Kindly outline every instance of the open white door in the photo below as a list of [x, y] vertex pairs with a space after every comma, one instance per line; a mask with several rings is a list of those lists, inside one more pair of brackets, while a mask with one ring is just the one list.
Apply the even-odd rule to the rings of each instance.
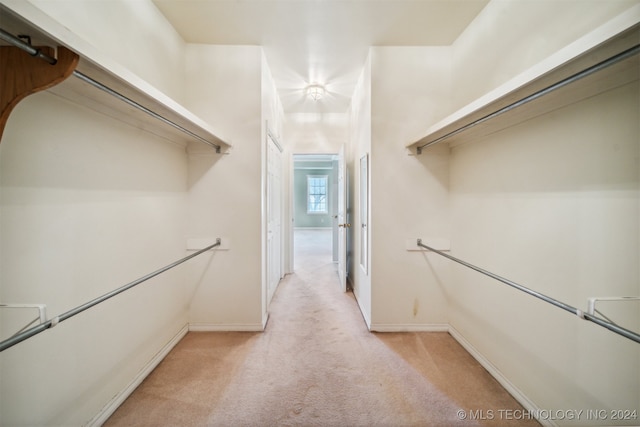
[[345, 146], [342, 144], [338, 157], [338, 246], [338, 274], [341, 288], [345, 293], [347, 289], [347, 238], [348, 230], [351, 226], [347, 221], [347, 185], [345, 159]]

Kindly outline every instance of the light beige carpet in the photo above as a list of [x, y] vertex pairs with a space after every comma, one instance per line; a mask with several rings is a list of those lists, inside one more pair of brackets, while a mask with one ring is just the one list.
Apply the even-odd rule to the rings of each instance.
[[[504, 420], [497, 416], [499, 410], [522, 409], [514, 399], [456, 342], [446, 333], [403, 333], [375, 334], [368, 332], [352, 294], [339, 292], [335, 268], [330, 260], [310, 253], [296, 260], [296, 274], [287, 276], [280, 285], [271, 305], [269, 322], [264, 333], [189, 333], [105, 424], [111, 426], [409, 426], [539, 425], [532, 421]], [[468, 417], [488, 418], [491, 413], [493, 419], [473, 420]]]

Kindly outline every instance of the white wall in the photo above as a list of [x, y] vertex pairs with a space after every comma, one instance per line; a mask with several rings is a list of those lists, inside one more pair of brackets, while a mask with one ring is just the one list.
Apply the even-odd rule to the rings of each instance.
[[326, 154], [338, 153], [342, 145], [346, 143], [348, 139], [349, 119], [349, 113], [290, 113], [286, 115], [286, 120], [284, 128], [285, 137], [290, 147], [292, 153], [301, 154], [317, 153]]
[[[0, 298], [1, 302], [46, 303], [50, 318], [136, 279], [184, 256], [188, 214], [186, 149], [48, 93], [38, 93], [21, 102], [12, 113], [0, 145]], [[183, 332], [188, 320], [187, 265], [176, 268], [3, 352], [0, 356], [0, 425], [81, 425], [87, 423], [136, 377], [169, 341]], [[8, 1], [9, 5], [62, 25], [72, 30], [80, 43], [90, 43], [110, 61], [130, 69], [175, 99], [183, 96], [182, 51], [184, 44], [150, 2]], [[3, 310], [0, 333], [4, 339], [33, 317], [30, 313]]]
[[406, 252], [405, 240], [415, 241], [418, 237], [428, 240], [435, 238], [450, 238], [450, 225], [448, 205], [449, 151], [447, 147], [437, 147], [428, 154], [417, 158], [409, 155], [404, 146], [419, 135], [420, 130], [437, 118], [448, 105], [445, 101], [449, 92], [450, 49], [446, 47], [371, 47], [371, 119], [372, 125], [370, 171], [371, 181], [370, 224], [371, 254], [372, 330], [422, 329], [447, 323], [447, 299], [445, 287], [449, 279], [447, 260], [427, 258], [421, 252]]
[[[589, 296], [640, 295], [640, 248], [639, 139], [640, 96], [637, 82], [566, 107], [476, 141], [452, 148], [450, 168], [452, 254], [584, 310]], [[640, 348], [635, 343], [455, 264], [447, 290], [450, 294], [450, 324], [538, 407], [544, 409], [640, 409]], [[454, 97], [456, 104], [484, 93], [628, 7], [631, 2], [492, 2], [454, 44]], [[634, 303], [603, 304], [603, 311], [628, 329], [640, 330], [640, 312]], [[596, 420], [598, 424], [620, 424], [610, 419]], [[572, 424], [558, 419], [557, 424]]]
[[192, 265], [192, 278], [195, 282], [189, 316], [192, 327], [203, 329], [262, 329], [262, 268], [263, 246], [260, 237], [262, 233], [262, 147], [263, 143], [262, 96], [262, 49], [256, 46], [221, 46], [189, 44], [186, 50], [186, 75], [189, 82], [186, 92], [186, 106], [197, 115], [213, 125], [229, 138], [233, 146], [231, 155], [225, 156], [191, 150], [189, 158], [189, 214], [188, 235], [193, 238], [208, 238], [225, 237], [229, 239], [230, 250], [216, 252], [213, 258], [196, 260]]
[[[356, 296], [373, 330], [424, 329], [448, 323], [536, 406], [543, 409], [636, 409], [640, 396], [640, 351], [634, 343], [513, 290], [432, 254], [405, 251], [405, 239], [443, 237], [451, 239], [452, 254], [498, 272], [575, 306], [585, 308], [588, 295], [639, 295], [640, 221], [638, 119], [640, 115], [637, 83], [537, 118], [474, 143], [452, 148], [435, 145], [416, 158], [401, 148], [421, 136], [419, 132], [461, 106], [514, 76], [637, 2], [496, 2], [492, 2], [451, 48], [373, 47], [353, 100], [351, 129], [354, 201], [358, 200], [358, 160], [365, 152], [371, 152], [371, 257], [369, 278], [359, 270], [357, 202], [354, 207], [354, 272]], [[640, 330], [640, 311], [633, 305], [614, 309], [613, 317], [631, 329]], [[371, 123], [367, 123], [366, 101], [370, 100]], [[573, 26], [566, 27], [569, 15]]]
[[[640, 219], [638, 118], [640, 114], [638, 86], [632, 85], [598, 96], [496, 134], [489, 138], [452, 149], [451, 165], [452, 238], [454, 255], [581, 309], [586, 309], [588, 296], [638, 295], [640, 291], [637, 263], [640, 256], [638, 233]], [[640, 400], [640, 349], [637, 344], [469, 270], [455, 266], [451, 286], [450, 323], [539, 407], [547, 409], [636, 409]], [[602, 304], [603, 312], [628, 329], [640, 330], [640, 316], [636, 303]]]
[[[47, 93], [31, 96], [17, 106], [9, 120], [0, 147], [0, 301], [7, 303], [45, 303], [50, 318], [114, 289], [184, 256], [187, 163], [184, 149]], [[184, 268], [178, 267], [28, 340], [0, 354], [1, 395], [0, 425], [78, 425], [86, 423], [118, 392], [124, 389], [139, 371], [187, 322]], [[6, 339], [34, 316], [15, 311], [2, 310], [1, 335]]]
[[[94, 46], [107, 57], [118, 63], [178, 102], [182, 102], [184, 93], [184, 71], [183, 64], [185, 43], [172, 26], [150, 0], [129, 1], [125, 0], [27, 0], [79, 36], [85, 41]], [[24, 0], [7, 0], [9, 4], [23, 2]], [[18, 5], [22, 8], [27, 5]]]
[[451, 97], [451, 112], [476, 99], [539, 62], [598, 26], [638, 3], [638, 0], [584, 0], [562, 1], [514, 0], [491, 0], [453, 44], [453, 79], [455, 83]]

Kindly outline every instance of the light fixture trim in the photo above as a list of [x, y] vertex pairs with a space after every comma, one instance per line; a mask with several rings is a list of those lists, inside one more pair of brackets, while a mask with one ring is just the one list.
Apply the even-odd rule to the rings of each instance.
[[325, 94], [326, 92], [325, 87], [319, 84], [312, 84], [308, 86], [307, 85], [306, 91], [307, 95], [312, 99], [315, 101], [319, 101]]

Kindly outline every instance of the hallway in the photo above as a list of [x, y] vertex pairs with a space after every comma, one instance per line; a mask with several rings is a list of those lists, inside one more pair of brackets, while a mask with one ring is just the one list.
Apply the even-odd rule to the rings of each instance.
[[104, 425], [111, 426], [150, 425], [215, 426], [286, 426], [290, 425], [345, 426], [386, 426], [515, 425], [538, 425], [532, 421], [500, 418], [498, 411], [523, 409], [487, 372], [446, 333], [369, 333], [352, 294], [339, 292], [335, 267], [331, 260], [330, 245], [321, 244], [325, 251], [314, 251], [315, 243], [297, 233], [296, 272], [283, 279], [272, 302], [269, 321], [264, 333], [243, 332], [189, 333]]
[[331, 229], [296, 229], [294, 232], [294, 270], [297, 276], [306, 278], [313, 275], [315, 270], [330, 269], [332, 264], [332, 233]]

